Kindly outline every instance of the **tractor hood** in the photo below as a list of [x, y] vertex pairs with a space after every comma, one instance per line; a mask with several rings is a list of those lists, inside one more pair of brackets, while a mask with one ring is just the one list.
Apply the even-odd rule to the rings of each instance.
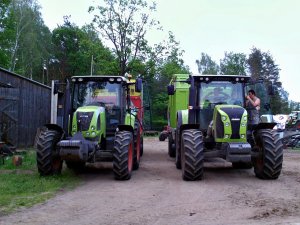
[[218, 105], [214, 107], [213, 122], [213, 126], [215, 141], [220, 142], [228, 142], [230, 139], [230, 142], [246, 142], [247, 120], [247, 111], [243, 107], [235, 105]]
[[105, 135], [105, 129], [104, 129], [106, 125], [105, 122], [105, 108], [101, 106], [82, 106], [84, 107], [80, 107], [75, 111], [72, 122], [72, 136], [78, 132], [81, 132], [84, 137], [86, 138], [90, 138], [94, 139], [98, 137], [101, 137], [102, 134]]

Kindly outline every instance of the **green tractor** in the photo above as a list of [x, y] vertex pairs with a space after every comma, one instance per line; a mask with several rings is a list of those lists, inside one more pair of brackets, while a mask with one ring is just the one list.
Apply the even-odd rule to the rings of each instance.
[[52, 106], [51, 119], [51, 124], [47, 124], [40, 128], [36, 138], [37, 154], [37, 165], [40, 175], [45, 176], [61, 173], [63, 162], [65, 160], [67, 167], [76, 171], [80, 171], [85, 167], [86, 163], [92, 163], [109, 161], [113, 161], [113, 170], [115, 179], [120, 180], [127, 180], [131, 178], [132, 170], [139, 168], [141, 152], [142, 134], [140, 131], [141, 123], [137, 116], [137, 109], [133, 107], [130, 97], [130, 86], [135, 85], [135, 92], [141, 92], [142, 88], [142, 80], [138, 78], [135, 82], [131, 82], [124, 77], [120, 76], [73, 76], [70, 81], [65, 84], [61, 84], [56, 81], [52, 85], [52, 97], [51, 102]]
[[[203, 178], [204, 166], [204, 160], [208, 158], [221, 158], [232, 163], [233, 167], [243, 169], [254, 167], [254, 172], [257, 177], [263, 179], [277, 179], [281, 173], [283, 157], [283, 145], [279, 135], [273, 128], [277, 124], [272, 122], [272, 117], [270, 113], [269, 95], [273, 93], [273, 85], [266, 88], [262, 81], [252, 82], [248, 76], [221, 75], [191, 75], [183, 79], [173, 79], [168, 87], [169, 100], [169, 123], [173, 126], [169, 135], [169, 155], [173, 156], [175, 151], [176, 163], [176, 167], [182, 170], [182, 178], [185, 180], [198, 180]], [[262, 115], [259, 124], [251, 124], [245, 105], [245, 95], [249, 89], [254, 89], [261, 100], [261, 111]], [[182, 84], [186, 84], [183, 89], [188, 90], [185, 95], [181, 96], [183, 102], [188, 101], [188, 105], [182, 110], [183, 106], [178, 106], [177, 101], [173, 98], [181, 89], [177, 90], [177, 86], [183, 88]]]

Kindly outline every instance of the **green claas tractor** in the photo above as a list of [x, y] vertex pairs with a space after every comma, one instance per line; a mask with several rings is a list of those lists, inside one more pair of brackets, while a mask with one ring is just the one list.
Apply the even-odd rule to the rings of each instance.
[[[197, 180], [202, 179], [204, 170], [204, 160], [208, 158], [221, 158], [232, 163], [233, 167], [243, 169], [254, 167], [254, 172], [257, 177], [263, 179], [277, 179], [281, 173], [283, 157], [283, 145], [278, 133], [272, 128], [277, 124], [272, 122], [270, 112], [269, 96], [274, 90], [272, 84], [266, 88], [262, 81], [252, 82], [248, 76], [221, 75], [188, 75], [185, 80], [182, 76], [174, 76], [168, 88], [169, 100], [169, 123], [172, 128], [169, 137], [169, 154], [171, 157], [175, 151], [176, 163], [176, 167], [182, 170], [182, 178], [185, 180]], [[261, 115], [259, 124], [252, 124], [245, 107], [245, 96], [249, 89], [254, 89], [261, 100]], [[178, 105], [178, 102], [185, 104], [187, 101], [187, 106]], [[173, 98], [173, 96], [178, 98], [182, 101]], [[181, 96], [178, 91], [184, 93]]]
[[124, 77], [120, 76], [73, 76], [70, 81], [65, 84], [61, 84], [56, 81], [52, 85], [52, 101], [51, 124], [47, 124], [40, 128], [37, 137], [37, 165], [39, 173], [43, 176], [61, 173], [63, 162], [64, 160], [68, 168], [79, 171], [85, 167], [86, 163], [113, 161], [113, 170], [115, 179], [122, 180], [126, 180], [131, 178], [132, 170], [139, 168], [142, 137], [140, 130], [141, 122], [137, 116], [137, 110], [134, 108], [130, 99], [130, 86], [135, 85], [135, 92], [140, 92], [142, 88], [142, 80], [138, 78], [135, 82], [131, 82]]

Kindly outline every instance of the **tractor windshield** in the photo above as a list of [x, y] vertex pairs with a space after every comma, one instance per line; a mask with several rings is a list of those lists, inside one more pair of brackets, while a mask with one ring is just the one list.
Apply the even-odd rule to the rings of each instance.
[[198, 94], [198, 98], [200, 101], [200, 123], [201, 129], [206, 129], [213, 117], [213, 112], [215, 105], [222, 104], [231, 105], [235, 105], [244, 106], [244, 98], [243, 85], [240, 83], [233, 83], [229, 81], [214, 81], [209, 83], [200, 83]]
[[88, 82], [75, 83], [74, 85], [74, 89], [73, 108], [77, 108], [82, 106], [91, 105], [108, 106], [112, 107], [116, 106], [119, 107], [121, 103], [120, 104], [120, 100], [121, 84], [115, 83], [106, 82], [92, 81], [86, 81]]

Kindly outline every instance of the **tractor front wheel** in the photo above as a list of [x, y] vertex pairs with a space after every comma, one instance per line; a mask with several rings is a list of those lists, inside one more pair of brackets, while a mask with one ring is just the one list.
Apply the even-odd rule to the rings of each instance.
[[134, 149], [133, 136], [131, 132], [127, 131], [121, 131], [116, 133], [114, 144], [113, 161], [113, 170], [115, 179], [120, 180], [127, 180], [131, 178], [131, 175], [133, 167], [133, 159]]
[[191, 181], [198, 180], [202, 179], [203, 175], [204, 153], [204, 149], [202, 132], [198, 130], [192, 129], [188, 130], [183, 131], [182, 135], [181, 144], [181, 158], [182, 174], [182, 178], [187, 181]]
[[272, 130], [268, 129], [261, 129], [263, 130], [258, 130], [255, 136], [255, 140], [254, 151], [258, 153], [257, 156], [252, 159], [255, 174], [258, 178], [263, 179], [277, 179], [281, 173], [283, 158], [283, 145], [281, 140], [279, 134]]
[[36, 156], [38, 171], [39, 172], [41, 176], [46, 176], [51, 175], [60, 174], [62, 169], [62, 161], [60, 157], [58, 152], [56, 150], [56, 146], [59, 141], [61, 138], [62, 134], [59, 132], [55, 130], [49, 130], [49, 129], [45, 127], [43, 128], [42, 128], [37, 140], [37, 152]]

